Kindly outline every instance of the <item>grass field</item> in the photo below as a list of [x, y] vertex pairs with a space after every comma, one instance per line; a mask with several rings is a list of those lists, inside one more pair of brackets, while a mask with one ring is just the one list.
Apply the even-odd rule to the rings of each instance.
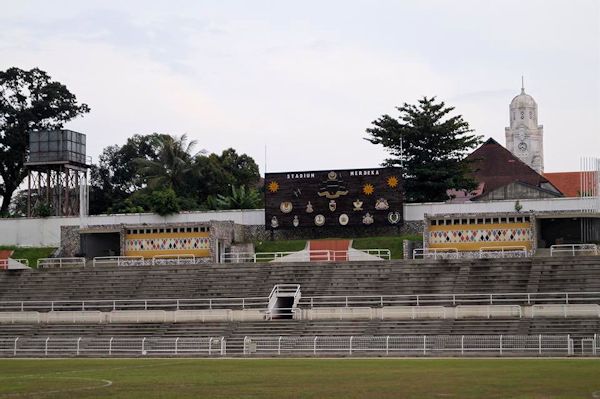
[[600, 398], [600, 360], [583, 359], [317, 359], [83, 359], [57, 360], [0, 360], [0, 398], [25, 397], [64, 398], [313, 398], [411, 398], [417, 399], [438, 398], [496, 398], [501, 399]]
[[51, 247], [26, 247], [4, 246], [0, 246], [0, 249], [6, 249], [15, 250], [11, 258], [16, 259], [28, 259], [31, 267], [36, 268], [37, 266], [37, 259], [42, 258], [50, 257], [57, 248]]

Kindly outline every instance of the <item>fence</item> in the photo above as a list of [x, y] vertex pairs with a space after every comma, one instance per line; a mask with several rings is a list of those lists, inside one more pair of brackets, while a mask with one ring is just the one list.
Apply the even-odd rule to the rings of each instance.
[[569, 255], [573, 256], [580, 255], [598, 255], [598, 249], [597, 245], [593, 244], [559, 244], [555, 245], [551, 245], [550, 250], [551, 256], [560, 255]]
[[[499, 305], [520, 304], [524, 305], [547, 304], [600, 304], [600, 292], [534, 292], [532, 293], [490, 293], [434, 294], [379, 295], [333, 296], [302, 296], [297, 305], [304, 308], [329, 307], [370, 307], [442, 305], [446, 306], [469, 305]], [[91, 300], [23, 301], [0, 301], [0, 311], [40, 311], [79, 310], [83, 311], [88, 310], [110, 311], [115, 310], [190, 310], [223, 309], [267, 309], [269, 301], [269, 297], [249, 297], [243, 298], [155, 299], [123, 299]]]
[[418, 248], [413, 250], [413, 259], [458, 259], [458, 248]]
[[564, 356], [573, 354], [573, 341], [569, 335], [560, 336], [540, 335], [418, 335], [414, 336], [303, 336], [245, 337], [243, 349], [244, 355], [368, 355], [419, 356], [444, 356], [448, 355], [457, 356], [480, 355], [513, 356]]
[[[322, 261], [320, 262], [352, 261], [352, 252], [348, 250], [303, 250], [292, 252], [269, 252], [247, 253], [222, 253], [220, 260], [221, 263], [252, 263], [292, 261], [299, 262]], [[355, 251], [374, 256], [384, 260], [391, 260], [391, 253], [389, 249], [361, 249]], [[360, 261], [365, 259], [356, 259]]]
[[93, 258], [93, 267], [104, 265], [130, 266], [145, 265], [145, 261], [144, 257], [140, 256], [108, 256], [104, 257], [97, 257]]
[[64, 257], [62, 258], [42, 258], [38, 259], [37, 263], [37, 267], [40, 268], [56, 267], [60, 268], [65, 267], [85, 267], [86, 263], [85, 258], [81, 257]]
[[174, 337], [170, 338], [122, 337], [49, 337], [33, 338], [15, 337], [13, 338], [0, 338], [0, 357], [43, 357], [86, 356], [176, 356], [226, 356], [226, 342], [224, 337]]
[[157, 255], [152, 258], [152, 265], [173, 265], [192, 264], [196, 264], [196, 259], [194, 255], [190, 254], [181, 254], [177, 255]]

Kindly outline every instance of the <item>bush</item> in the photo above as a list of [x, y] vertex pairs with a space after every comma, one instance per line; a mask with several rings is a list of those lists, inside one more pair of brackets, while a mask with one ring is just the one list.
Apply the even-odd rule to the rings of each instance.
[[175, 192], [172, 188], [167, 188], [165, 189], [157, 190], [153, 191], [150, 195], [150, 202], [151, 210], [156, 213], [162, 216], [172, 215], [170, 214], [178, 213], [180, 209], [178, 198]]

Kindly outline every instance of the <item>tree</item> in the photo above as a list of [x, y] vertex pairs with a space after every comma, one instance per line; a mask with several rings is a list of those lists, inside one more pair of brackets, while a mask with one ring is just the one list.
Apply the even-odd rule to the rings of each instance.
[[216, 205], [218, 209], [257, 209], [261, 201], [260, 195], [256, 189], [246, 189], [245, 185], [236, 189], [233, 185], [231, 188], [231, 193], [227, 196], [219, 194], [216, 199]]
[[61, 129], [65, 123], [80, 115], [89, 112], [89, 107], [85, 104], [78, 104], [75, 96], [62, 84], [52, 80], [47, 73], [37, 68], [28, 71], [13, 67], [0, 72], [0, 194], [2, 201], [0, 208], [0, 214], [6, 215], [13, 194], [22, 182], [26, 174], [24, 166], [29, 147], [28, 132], [37, 129]]
[[374, 144], [381, 144], [390, 152], [393, 157], [385, 161], [384, 166], [403, 166], [405, 192], [407, 201], [412, 202], [444, 201], [448, 199], [447, 190], [451, 189], [471, 191], [477, 187], [477, 183], [471, 175], [470, 164], [464, 157], [481, 142], [481, 136], [474, 135], [468, 124], [460, 115], [448, 116], [455, 109], [442, 102], [437, 102], [435, 97], [423, 97], [416, 105], [406, 104], [396, 109], [400, 112], [400, 117], [396, 119], [388, 115], [383, 115], [372, 123], [375, 126], [366, 130], [370, 137], [365, 139]]
[[149, 188], [154, 189], [163, 187], [172, 188], [176, 193], [186, 190], [186, 177], [195, 172], [192, 160], [197, 155], [192, 153], [196, 141], [187, 142], [187, 135], [183, 134], [180, 138], [168, 135], [162, 135], [155, 137], [155, 143], [158, 148], [158, 156], [156, 160], [151, 160], [143, 158], [135, 159], [139, 174], [147, 178], [147, 184]]

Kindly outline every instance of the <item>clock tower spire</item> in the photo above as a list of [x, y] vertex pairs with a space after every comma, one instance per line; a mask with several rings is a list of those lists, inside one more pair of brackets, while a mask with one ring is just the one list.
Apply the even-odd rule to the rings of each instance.
[[510, 126], [505, 128], [506, 142], [506, 148], [521, 160], [539, 173], [542, 173], [544, 168], [543, 161], [543, 126], [538, 124], [538, 109], [537, 104], [531, 95], [525, 93], [523, 75], [522, 82], [521, 93], [512, 99], [509, 108], [509, 114]]

